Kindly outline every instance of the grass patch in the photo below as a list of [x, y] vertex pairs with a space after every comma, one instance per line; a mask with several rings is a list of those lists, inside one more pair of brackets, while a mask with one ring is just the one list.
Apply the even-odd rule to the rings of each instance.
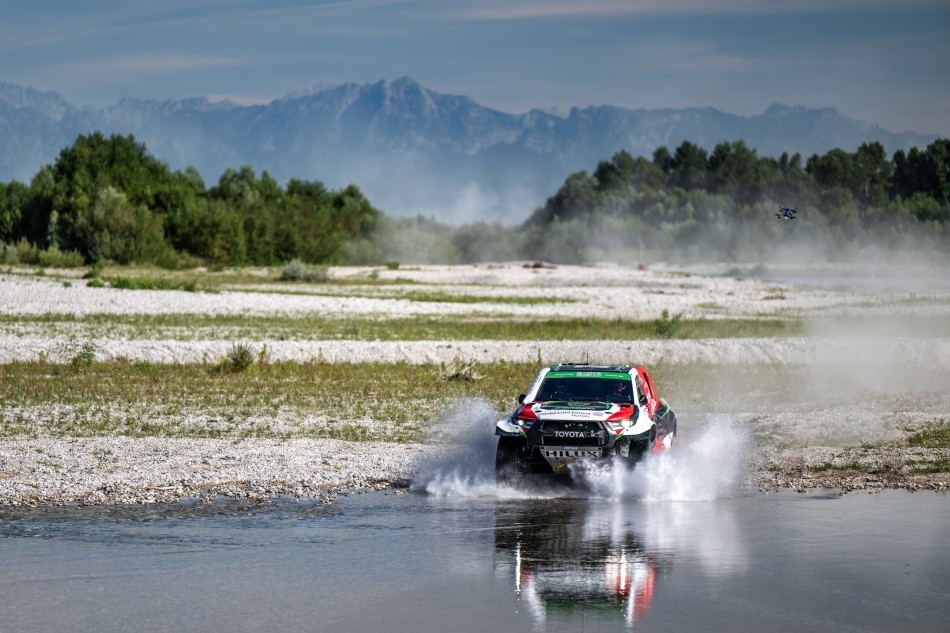
[[824, 463], [816, 466], [811, 466], [807, 468], [808, 471], [813, 472], [833, 471], [838, 472], [852, 472], [868, 474], [881, 474], [885, 471], [879, 468], [873, 468], [868, 465], [862, 464], [858, 462], [851, 462], [843, 464], [833, 464], [829, 462]]
[[[390, 286], [415, 283], [407, 280], [397, 280], [379, 283], [372, 286], [339, 280], [328, 280], [319, 288], [311, 287], [290, 289], [273, 287], [241, 288], [242, 292], [253, 292], [262, 294], [351, 298], [365, 298], [391, 300], [403, 300], [422, 303], [486, 304], [520, 305], [531, 305], [577, 303], [576, 299], [549, 297], [494, 296], [462, 294], [454, 294], [440, 291], [422, 290], [405, 291], [398, 288], [386, 288]], [[354, 289], [346, 291], [327, 289], [334, 286], [340, 288], [349, 286]], [[318, 281], [312, 279], [304, 281]]]
[[758, 319], [683, 319], [673, 316], [650, 321], [606, 320], [589, 318], [573, 319], [516, 319], [490, 316], [460, 317], [415, 316], [406, 318], [376, 319], [368, 317], [330, 318], [317, 314], [295, 316], [158, 314], [145, 315], [90, 314], [82, 317], [69, 314], [47, 314], [43, 315], [0, 315], [0, 331], [21, 331], [31, 323], [47, 336], [60, 334], [89, 339], [104, 337], [191, 340], [203, 339], [350, 340], [412, 341], [421, 340], [626, 340], [669, 338], [682, 339], [746, 337], [750, 338], [800, 336], [805, 331], [802, 322], [794, 320]]
[[933, 449], [950, 449], [950, 423], [942, 419], [933, 422], [909, 436], [907, 440], [908, 445], [914, 447]]
[[186, 281], [175, 281], [162, 277], [156, 279], [140, 278], [115, 277], [113, 278], [104, 278], [104, 281], [108, 281], [112, 288], [132, 290], [181, 290], [195, 293], [198, 289], [196, 282], [192, 280]]
[[[173, 270], [148, 266], [130, 266], [94, 264], [83, 278], [88, 279], [99, 278], [108, 280], [123, 279], [148, 285], [153, 283], [179, 285], [192, 284], [204, 291], [211, 291], [229, 288], [248, 290], [260, 284], [274, 284], [275, 288], [279, 288], [278, 279], [282, 276], [284, 267], [216, 267]], [[395, 279], [379, 279], [371, 274], [376, 270], [369, 273], [357, 272], [338, 277], [329, 277], [325, 284], [344, 286], [363, 285], [373, 287], [395, 285], [411, 285], [417, 282], [405, 278]], [[37, 274], [35, 269], [27, 272], [10, 268], [6, 274]], [[309, 268], [323, 268], [329, 275], [329, 269], [321, 266], [310, 266]]]
[[932, 461], [922, 462], [924, 461], [910, 460], [906, 461], [910, 474], [927, 474], [950, 473], [950, 458], [945, 457], [941, 457]]
[[532, 305], [558, 303], [576, 303], [576, 300], [567, 298], [547, 297], [496, 296], [492, 297], [487, 296], [469, 295], [430, 291], [410, 291], [391, 297], [395, 299], [405, 299], [410, 301], [419, 302], [458, 303], [464, 304], [487, 303], [523, 305]]
[[231, 346], [227, 353], [218, 366], [219, 371], [235, 373], [241, 373], [247, 370], [254, 363], [255, 357], [255, 353], [249, 344], [245, 343], [236, 343]]
[[263, 437], [281, 439], [315, 437], [404, 442], [442, 436], [440, 426], [452, 422], [467, 423], [462, 409], [452, 403], [476, 397], [504, 414], [515, 407], [514, 397], [529, 384], [538, 369], [535, 364], [492, 363], [467, 372], [465, 380], [450, 378], [457, 368], [434, 365], [387, 364], [269, 363], [253, 363], [241, 371], [219, 371], [215, 364], [170, 365], [123, 361], [93, 362], [80, 373], [65, 365], [37, 362], [0, 364], [0, 436], [92, 437], [97, 436], [234, 438]]
[[673, 338], [680, 328], [682, 320], [682, 313], [677, 313], [671, 316], [668, 310], [664, 308], [660, 317], [652, 322], [655, 335], [660, 338]]

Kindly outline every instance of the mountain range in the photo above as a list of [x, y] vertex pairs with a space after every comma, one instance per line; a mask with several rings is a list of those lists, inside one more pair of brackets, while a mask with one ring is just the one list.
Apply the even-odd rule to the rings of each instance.
[[572, 171], [591, 170], [620, 150], [648, 157], [661, 145], [673, 150], [686, 139], [711, 151], [717, 142], [743, 140], [763, 156], [800, 153], [805, 158], [837, 147], [851, 152], [864, 142], [881, 141], [889, 154], [913, 146], [924, 147], [938, 137], [908, 132], [897, 133], [843, 115], [833, 108], [772, 105], [760, 115], [740, 116], [711, 108], [631, 109], [607, 105], [573, 108], [565, 115], [537, 109], [521, 114], [511, 114], [482, 106], [469, 97], [439, 94], [406, 77], [393, 81], [313, 87], [260, 105], [242, 105], [229, 101], [212, 102], [203, 98], [163, 101], [124, 99], [106, 108], [75, 106], [56, 93], [0, 82], [0, 183], [16, 179], [27, 183], [43, 165], [54, 162], [60, 150], [72, 144], [78, 135], [98, 130], [106, 134], [131, 134], [174, 170], [194, 165], [211, 186], [226, 169], [249, 165], [284, 182], [292, 178], [321, 181], [333, 188], [356, 183], [374, 205], [391, 215], [422, 215], [453, 223], [477, 220], [520, 221], [554, 192]]

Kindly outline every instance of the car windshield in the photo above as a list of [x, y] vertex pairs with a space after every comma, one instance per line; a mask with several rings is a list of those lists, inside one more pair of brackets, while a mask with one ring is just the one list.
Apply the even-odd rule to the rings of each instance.
[[629, 376], [623, 374], [607, 377], [600, 376], [596, 377], [563, 376], [552, 373], [546, 377], [539, 390], [536, 400], [541, 401], [561, 400], [576, 401], [589, 401], [632, 402], [632, 384]]

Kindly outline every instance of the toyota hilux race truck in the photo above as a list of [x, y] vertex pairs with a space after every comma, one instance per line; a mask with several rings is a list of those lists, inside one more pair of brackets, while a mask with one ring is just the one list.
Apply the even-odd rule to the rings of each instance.
[[658, 397], [652, 380], [643, 366], [615, 366], [576, 364], [561, 364], [541, 369], [526, 393], [518, 397], [519, 407], [508, 418], [498, 421], [495, 432], [498, 437], [496, 457], [496, 474], [503, 478], [532, 473], [568, 474], [567, 464], [584, 459], [621, 458], [636, 464], [648, 451], [658, 452], [671, 447], [676, 434], [676, 416], [664, 399]]

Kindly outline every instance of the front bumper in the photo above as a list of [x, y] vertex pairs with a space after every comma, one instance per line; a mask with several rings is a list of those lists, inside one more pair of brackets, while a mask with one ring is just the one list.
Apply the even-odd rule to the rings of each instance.
[[606, 422], [597, 420], [556, 419], [538, 420], [527, 427], [513, 416], [507, 420], [500, 420], [496, 427], [496, 435], [517, 439], [521, 445], [520, 454], [525, 465], [531, 472], [540, 473], [546, 472], [565, 473], [569, 464], [582, 460], [595, 460], [610, 457], [634, 457], [643, 453], [655, 437], [655, 430], [635, 435], [629, 435], [629, 429], [619, 435]]
[[540, 447], [539, 452], [555, 473], [561, 472], [569, 464], [582, 459], [601, 458], [605, 455], [604, 449], [599, 447], [578, 447], [563, 446], [559, 447]]

